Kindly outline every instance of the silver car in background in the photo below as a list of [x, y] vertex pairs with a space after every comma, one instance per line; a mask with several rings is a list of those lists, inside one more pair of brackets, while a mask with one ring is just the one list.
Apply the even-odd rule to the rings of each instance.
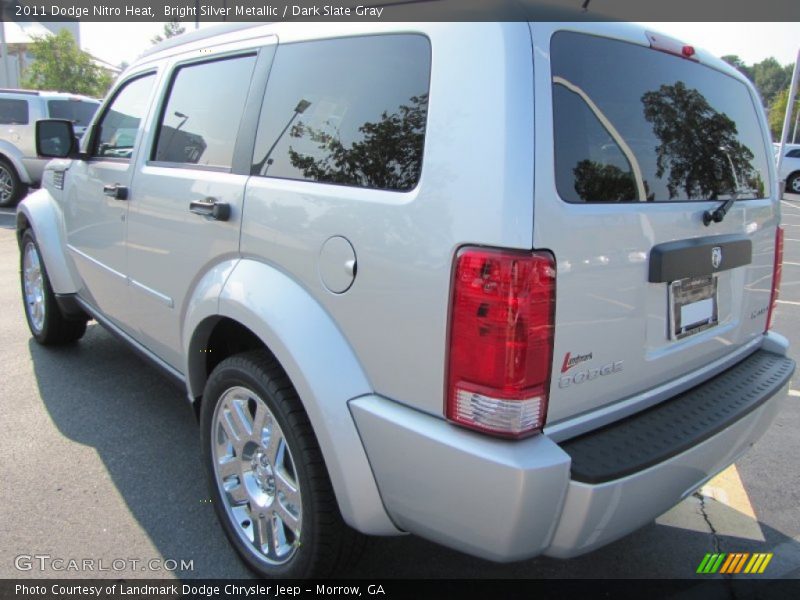
[[47, 159], [37, 157], [35, 143], [35, 122], [41, 119], [64, 119], [72, 122], [76, 136], [81, 136], [94, 115], [100, 103], [98, 100], [81, 95], [44, 91], [8, 89], [0, 89], [0, 206], [11, 206], [23, 197], [29, 187], [37, 187], [40, 182]]

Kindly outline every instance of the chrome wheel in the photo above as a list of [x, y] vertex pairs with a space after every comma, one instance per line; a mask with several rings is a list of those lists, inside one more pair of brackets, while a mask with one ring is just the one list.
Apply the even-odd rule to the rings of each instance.
[[0, 164], [0, 204], [5, 205], [11, 201], [15, 193], [15, 183], [11, 173], [5, 165]]
[[24, 247], [23, 260], [23, 282], [25, 306], [32, 329], [37, 333], [42, 331], [46, 315], [44, 279], [39, 255], [34, 242], [28, 241]]
[[800, 175], [796, 175], [789, 181], [789, 187], [791, 192], [800, 194]]
[[226, 514], [236, 533], [258, 560], [274, 565], [285, 564], [294, 556], [300, 544], [302, 520], [302, 505], [301, 492], [294, 459], [278, 421], [265, 402], [251, 390], [240, 386], [228, 388], [221, 396], [213, 415], [211, 438], [214, 477]]

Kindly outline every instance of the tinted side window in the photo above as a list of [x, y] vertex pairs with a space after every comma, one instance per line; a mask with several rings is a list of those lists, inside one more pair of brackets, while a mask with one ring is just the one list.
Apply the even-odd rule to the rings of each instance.
[[99, 105], [96, 103], [77, 100], [52, 100], [48, 102], [48, 109], [50, 118], [71, 120], [75, 125], [81, 127], [86, 127], [91, 120]]
[[252, 55], [181, 67], [174, 76], [167, 103], [160, 119], [155, 150], [152, 157], [155, 161], [223, 167], [231, 167], [235, 142], [256, 58]]
[[252, 173], [258, 175], [398, 191], [413, 189], [420, 178], [427, 112], [430, 69], [430, 44], [423, 35], [385, 35], [292, 44], [278, 47], [270, 77], [257, 133]]
[[130, 158], [142, 118], [146, 111], [155, 79], [153, 73], [127, 82], [122, 89], [118, 92], [100, 121], [97, 128], [93, 155], [100, 157]]
[[766, 197], [769, 193], [768, 156], [755, 105], [746, 85], [732, 77], [698, 63], [634, 44], [573, 32], [558, 32], [552, 37], [551, 52], [556, 179], [558, 194], [568, 202], [685, 201]]
[[793, 158], [800, 158], [800, 149], [793, 149], [786, 154], [786, 157]]
[[0, 99], [0, 124], [14, 124], [21, 125], [28, 124], [29, 120], [29, 112], [27, 100], [7, 99]]

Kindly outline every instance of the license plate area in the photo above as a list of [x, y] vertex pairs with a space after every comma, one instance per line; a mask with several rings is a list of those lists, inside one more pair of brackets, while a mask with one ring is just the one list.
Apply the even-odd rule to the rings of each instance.
[[676, 280], [668, 283], [668, 299], [670, 315], [669, 324], [669, 337], [673, 340], [679, 340], [718, 325], [718, 280], [715, 275], [693, 277]]

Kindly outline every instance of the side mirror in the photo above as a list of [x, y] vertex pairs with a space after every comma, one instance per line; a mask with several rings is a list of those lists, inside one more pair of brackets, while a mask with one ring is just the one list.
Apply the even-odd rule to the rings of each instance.
[[72, 122], [68, 120], [54, 119], [36, 121], [36, 149], [38, 157], [53, 158], [67, 158], [76, 155], [76, 139]]

